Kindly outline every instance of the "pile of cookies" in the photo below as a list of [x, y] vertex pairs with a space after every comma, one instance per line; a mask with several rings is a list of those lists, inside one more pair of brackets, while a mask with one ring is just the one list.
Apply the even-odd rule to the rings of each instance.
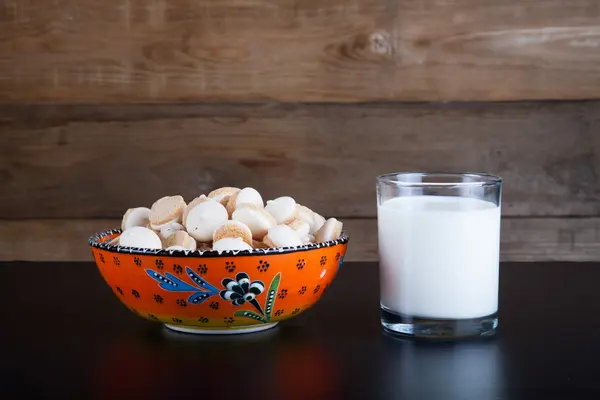
[[299, 246], [304, 244], [317, 243], [338, 239], [342, 231], [342, 223], [334, 218], [327, 219], [306, 207], [296, 203], [293, 198], [286, 196], [267, 201], [265, 205], [259, 192], [253, 188], [223, 187], [198, 197], [186, 204], [182, 196], [166, 196], [156, 201], [151, 208], [139, 207], [129, 209], [123, 217], [121, 227], [122, 233], [110, 243], [122, 246], [155, 249], [180, 250], [247, 250], [255, 248], [274, 248]]

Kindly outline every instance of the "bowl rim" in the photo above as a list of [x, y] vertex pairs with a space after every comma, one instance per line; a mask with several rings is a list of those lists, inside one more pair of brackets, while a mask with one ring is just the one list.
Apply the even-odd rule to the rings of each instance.
[[250, 250], [227, 250], [223, 251], [215, 250], [179, 250], [153, 249], [113, 245], [106, 242], [101, 242], [100, 239], [123, 231], [119, 227], [98, 232], [88, 238], [88, 243], [91, 247], [96, 248], [114, 253], [153, 256], [180, 257], [187, 257], [191, 258], [202, 257], [220, 257], [243, 256], [261, 256], [309, 251], [321, 248], [326, 248], [348, 243], [349, 237], [344, 230], [341, 235], [338, 239], [325, 242], [308, 244], [299, 246], [272, 248], [254, 248]]

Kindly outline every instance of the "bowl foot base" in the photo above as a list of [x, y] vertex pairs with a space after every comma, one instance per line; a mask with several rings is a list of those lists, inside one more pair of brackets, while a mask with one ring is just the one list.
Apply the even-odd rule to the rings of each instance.
[[168, 329], [179, 332], [192, 334], [225, 335], [251, 333], [263, 331], [272, 328], [276, 326], [278, 322], [273, 322], [275, 323], [270, 323], [257, 325], [245, 326], [226, 328], [205, 328], [188, 326], [178, 325], [164, 324]]

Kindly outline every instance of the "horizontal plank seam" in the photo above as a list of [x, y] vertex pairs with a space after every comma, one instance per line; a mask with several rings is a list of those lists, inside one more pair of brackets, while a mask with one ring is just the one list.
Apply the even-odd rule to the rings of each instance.
[[593, 107], [600, 107], [600, 98], [596, 100], [584, 100], [566, 101], [562, 100], [487, 102], [404, 102], [322, 103], [244, 102], [166, 103], [92, 104], [50, 104], [4, 105], [0, 103], [0, 129], [12, 128], [16, 125], [37, 127], [56, 124], [61, 125], [68, 122], [129, 122], [171, 119], [190, 119], [239, 117], [258, 119], [274, 119], [281, 118], [282, 114], [303, 111], [308, 114], [315, 112], [317, 116], [329, 110], [333, 111], [350, 110], [358, 111], [356, 107], [364, 108], [364, 111], [388, 109], [419, 112], [467, 112], [479, 109], [488, 112], [496, 108], [510, 107], [516, 104], [524, 108], [539, 108], [556, 107], [587, 105]]
[[319, 107], [327, 105], [348, 106], [364, 105], [373, 106], [400, 105], [436, 105], [440, 106], [453, 105], [459, 105], [463, 106], [484, 104], [491, 105], [519, 104], [588, 103], [600, 101], [600, 96], [596, 97], [570, 98], [567, 99], [553, 98], [515, 100], [451, 100], [446, 101], [438, 100], [396, 100], [336, 101], [281, 101], [277, 100], [219, 101], [212, 100], [208, 101], [201, 101], [143, 102], [106, 103], [82, 102], [63, 102], [15, 103], [11, 104], [5, 103], [0, 103], [0, 109], [7, 108], [15, 108], [42, 107], [46, 108], [57, 107], [95, 107], [110, 108], [133, 107], [137, 106], [144, 107], [187, 106], [231, 106], [235, 107], [254, 106], [308, 106]]
[[[507, 261], [596, 261], [600, 258], [599, 236], [600, 218], [578, 219], [537, 219], [507, 218], [503, 230], [500, 260]], [[0, 220], [0, 232], [4, 237], [0, 245], [0, 260], [33, 260], [44, 261], [49, 259], [56, 260], [91, 260], [91, 254], [85, 245], [86, 239], [97, 231], [116, 227], [120, 225], [120, 219], [55, 219], [51, 220], [14, 221]], [[372, 219], [363, 221], [350, 218], [344, 220], [352, 238], [347, 257], [350, 260], [372, 261], [378, 259], [376, 220]], [[15, 236], [15, 229], [21, 232], [24, 227], [29, 234], [24, 238]], [[35, 253], [30, 250], [33, 243], [37, 245]]]
[[0, 112], [8, 110], [29, 110], [33, 108], [47, 109], [51, 108], [108, 109], [117, 109], [142, 107], [146, 108], [183, 107], [221, 107], [225, 106], [233, 108], [256, 107], [280, 107], [284, 108], [307, 107], [319, 108], [325, 106], [352, 107], [359, 106], [378, 107], [407, 105], [412, 106], [429, 106], [449, 108], [454, 106], [461, 107], [468, 107], [514, 105], [550, 105], [555, 104], [559, 105], [564, 103], [577, 104], [594, 103], [600, 101], [600, 96], [592, 98], [568, 99], [537, 99], [495, 101], [471, 101], [395, 101], [391, 100], [381, 101], [366, 101], [346, 102], [334, 101], [328, 102], [324, 101], [306, 102], [266, 101], [262, 100], [250, 101], [221, 101], [159, 102], [142, 102], [108, 103], [79, 102], [75, 103], [66, 102], [10, 104], [0, 103]]

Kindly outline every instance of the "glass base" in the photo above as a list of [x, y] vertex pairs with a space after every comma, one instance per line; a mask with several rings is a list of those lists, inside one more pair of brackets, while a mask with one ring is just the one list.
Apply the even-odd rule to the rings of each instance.
[[495, 334], [498, 326], [498, 318], [497, 313], [482, 317], [469, 319], [437, 319], [412, 316], [396, 313], [382, 306], [381, 309], [381, 323], [384, 330], [392, 335], [407, 338], [412, 338], [442, 340], [466, 339], [480, 337], [488, 337]]

